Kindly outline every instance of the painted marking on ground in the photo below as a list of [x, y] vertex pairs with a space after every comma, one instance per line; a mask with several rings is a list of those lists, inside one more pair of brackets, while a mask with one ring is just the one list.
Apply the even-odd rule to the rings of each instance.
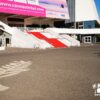
[[[0, 69], [0, 78], [2, 78], [12, 76], [20, 73], [25, 71], [29, 71], [31, 69], [27, 68], [33, 63], [30, 61], [14, 61], [12, 62], [7, 65], [1, 66]], [[10, 87], [6, 87], [2, 85], [0, 85], [0, 91], [4, 91], [8, 89]]]
[[0, 91], [4, 91], [8, 89], [10, 88], [2, 85], [0, 85]]

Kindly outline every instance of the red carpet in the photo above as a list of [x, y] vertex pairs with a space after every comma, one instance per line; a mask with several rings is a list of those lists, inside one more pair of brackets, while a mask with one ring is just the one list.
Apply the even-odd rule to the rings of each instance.
[[29, 32], [29, 34], [31, 34], [40, 39], [43, 39], [44, 40], [56, 48], [64, 48], [69, 47], [67, 46], [58, 40], [53, 38], [48, 38], [40, 33], [41, 32]]

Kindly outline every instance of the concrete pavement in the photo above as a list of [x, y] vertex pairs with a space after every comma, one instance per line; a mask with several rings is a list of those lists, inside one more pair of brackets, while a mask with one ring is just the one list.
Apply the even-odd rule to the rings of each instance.
[[[20, 61], [28, 62], [29, 61], [33, 63], [27, 67], [31, 70], [25, 71], [23, 71], [15, 75], [14, 75], [7, 77], [0, 78], [0, 83], [2, 86], [9, 87], [3, 91], [0, 91], [0, 100], [100, 100], [100, 96], [94, 96], [94, 94], [95, 90], [93, 89], [92, 85], [96, 83], [100, 83], [100, 45], [93, 45], [91, 46], [85, 46], [76, 48], [60, 49], [37, 50], [31, 50], [33, 49], [27, 50], [23, 50], [25, 51], [19, 49], [11, 50], [7, 50], [4, 52], [0, 53], [0, 69], [3, 66], [9, 65], [15, 61], [19, 62], [20, 64]], [[17, 71], [19, 70], [18, 68]]]

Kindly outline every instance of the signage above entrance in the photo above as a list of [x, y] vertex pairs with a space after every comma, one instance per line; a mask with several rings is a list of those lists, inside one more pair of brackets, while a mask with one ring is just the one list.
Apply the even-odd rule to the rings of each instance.
[[32, 16], [41, 17], [45, 17], [46, 15], [45, 8], [41, 7], [37, 5], [31, 4], [31, 2], [27, 3], [28, 2], [24, 2], [27, 0], [20, 0], [22, 1], [18, 0], [0, 0], [0, 12], [10, 13], [15, 14], [23, 15]]
[[40, 17], [56, 18], [65, 19], [69, 19], [68, 9], [66, 0], [0, 0], [0, 12], [9, 13], [23, 15], [31, 16]]

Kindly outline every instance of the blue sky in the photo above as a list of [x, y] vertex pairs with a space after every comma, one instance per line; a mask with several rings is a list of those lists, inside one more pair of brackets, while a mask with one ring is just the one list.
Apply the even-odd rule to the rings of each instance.
[[95, 0], [96, 6], [98, 11], [99, 17], [100, 19], [100, 0]]

